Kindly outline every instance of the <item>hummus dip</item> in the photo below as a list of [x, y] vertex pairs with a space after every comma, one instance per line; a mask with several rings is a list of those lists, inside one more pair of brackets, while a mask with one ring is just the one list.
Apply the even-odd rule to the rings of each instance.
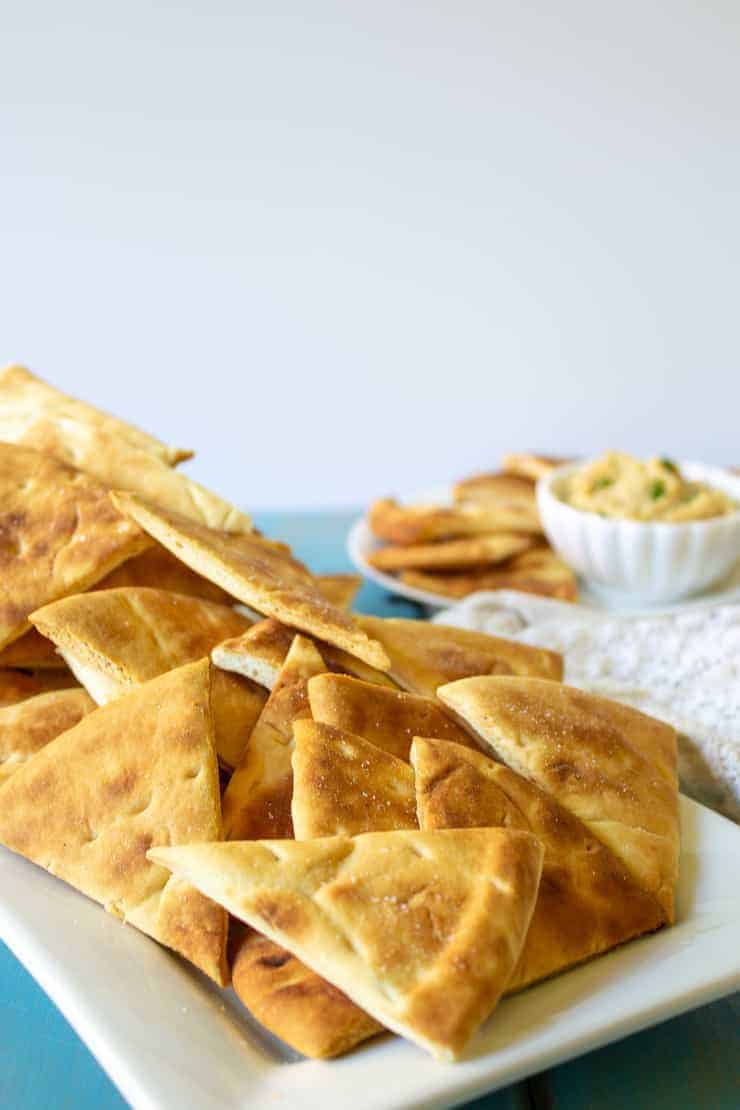
[[721, 491], [702, 483], [685, 480], [675, 463], [665, 458], [654, 458], [643, 461], [626, 454], [612, 451], [578, 469], [570, 478], [561, 499], [577, 509], [595, 513], [605, 517], [640, 521], [679, 522], [696, 521], [729, 514], [738, 510], [738, 504]]

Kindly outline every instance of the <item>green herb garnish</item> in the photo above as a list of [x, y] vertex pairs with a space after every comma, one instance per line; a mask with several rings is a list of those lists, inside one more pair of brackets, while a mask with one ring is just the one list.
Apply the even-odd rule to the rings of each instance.
[[614, 479], [607, 477], [601, 477], [595, 481], [592, 488], [592, 493], [609, 487], [614, 484]]
[[665, 495], [666, 491], [665, 481], [657, 480], [652, 483], [649, 491], [651, 499], [656, 500]]
[[677, 466], [671, 459], [667, 458], [661, 458], [660, 461], [661, 466], [669, 471], [674, 474], [678, 475], [679, 471]]

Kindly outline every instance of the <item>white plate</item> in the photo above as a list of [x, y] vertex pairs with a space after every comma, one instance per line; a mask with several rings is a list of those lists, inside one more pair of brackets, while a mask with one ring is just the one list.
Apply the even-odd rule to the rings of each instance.
[[[579, 581], [579, 605], [599, 610], [637, 616], [667, 613], [740, 601], [740, 560], [726, 579], [697, 595], [676, 603], [648, 606], [643, 603], [632, 605], [624, 597], [596, 591], [583, 581]], [[383, 546], [371, 532], [366, 516], [356, 520], [349, 530], [347, 538], [347, 552], [354, 566], [366, 577], [390, 592], [434, 609], [447, 608], [464, 599], [455, 599], [406, 585], [393, 575], [377, 570], [367, 561], [369, 554]], [[403, 498], [401, 503], [448, 505], [453, 503], [451, 487], [441, 487]]]
[[502, 1086], [736, 990], [740, 983], [740, 828], [695, 803], [681, 799], [682, 849], [676, 926], [634, 942], [503, 1002], [475, 1039], [465, 1060], [455, 1065], [437, 1063], [413, 1045], [395, 1038], [382, 1037], [336, 1062], [307, 1061], [289, 1052], [251, 1021], [230, 992], [220, 992], [195, 971], [132, 928], [120, 924], [92, 902], [23, 859], [0, 848], [0, 935], [53, 999], [136, 1110], [168, 1110], [179, 1105], [205, 1110], [266, 1110], [299, 1106], [307, 1110], [404, 1110], [450, 1106]]

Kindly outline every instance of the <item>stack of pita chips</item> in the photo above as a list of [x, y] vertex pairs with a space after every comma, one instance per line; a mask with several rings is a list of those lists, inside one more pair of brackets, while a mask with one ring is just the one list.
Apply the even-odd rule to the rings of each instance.
[[[348, 611], [359, 582], [348, 575], [315, 577], [285, 546], [252, 532], [246, 516], [199, 487], [155, 478], [185, 455], [13, 368], [0, 378], [0, 471], [0, 554], [5, 570], [0, 608], [0, 842], [56, 875], [237, 993], [253, 1016], [300, 1053], [333, 1057], [384, 1031], [396, 1032], [442, 1059], [458, 1059], [502, 996], [673, 921], [678, 845], [675, 735], [668, 725], [561, 685], [562, 659], [554, 653], [447, 626], [353, 615]], [[474, 531], [473, 495], [462, 514]]]
[[367, 559], [377, 570], [399, 575], [405, 584], [447, 598], [459, 599], [479, 590], [513, 589], [571, 601], [577, 598], [576, 576], [551, 550], [542, 531], [535, 495], [536, 480], [564, 461], [533, 455], [505, 455], [502, 471], [477, 475], [454, 484], [452, 506], [402, 505], [391, 499], [375, 500], [367, 514], [371, 531], [382, 544]]

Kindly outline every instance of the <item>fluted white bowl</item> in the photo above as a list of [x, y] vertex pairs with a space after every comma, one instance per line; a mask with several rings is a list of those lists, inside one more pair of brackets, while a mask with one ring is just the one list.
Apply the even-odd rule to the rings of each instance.
[[[633, 599], [649, 602], [675, 601], [696, 594], [729, 574], [740, 557], [740, 510], [728, 515], [695, 522], [677, 523], [647, 522], [611, 519], [570, 506], [562, 498], [568, 478], [582, 463], [563, 465], [537, 483], [537, 499], [544, 530], [551, 545], [571, 568], [598, 590], [630, 595]], [[680, 469], [685, 476], [722, 490], [740, 504], [740, 477], [720, 468], [696, 463], [680, 462]]]

